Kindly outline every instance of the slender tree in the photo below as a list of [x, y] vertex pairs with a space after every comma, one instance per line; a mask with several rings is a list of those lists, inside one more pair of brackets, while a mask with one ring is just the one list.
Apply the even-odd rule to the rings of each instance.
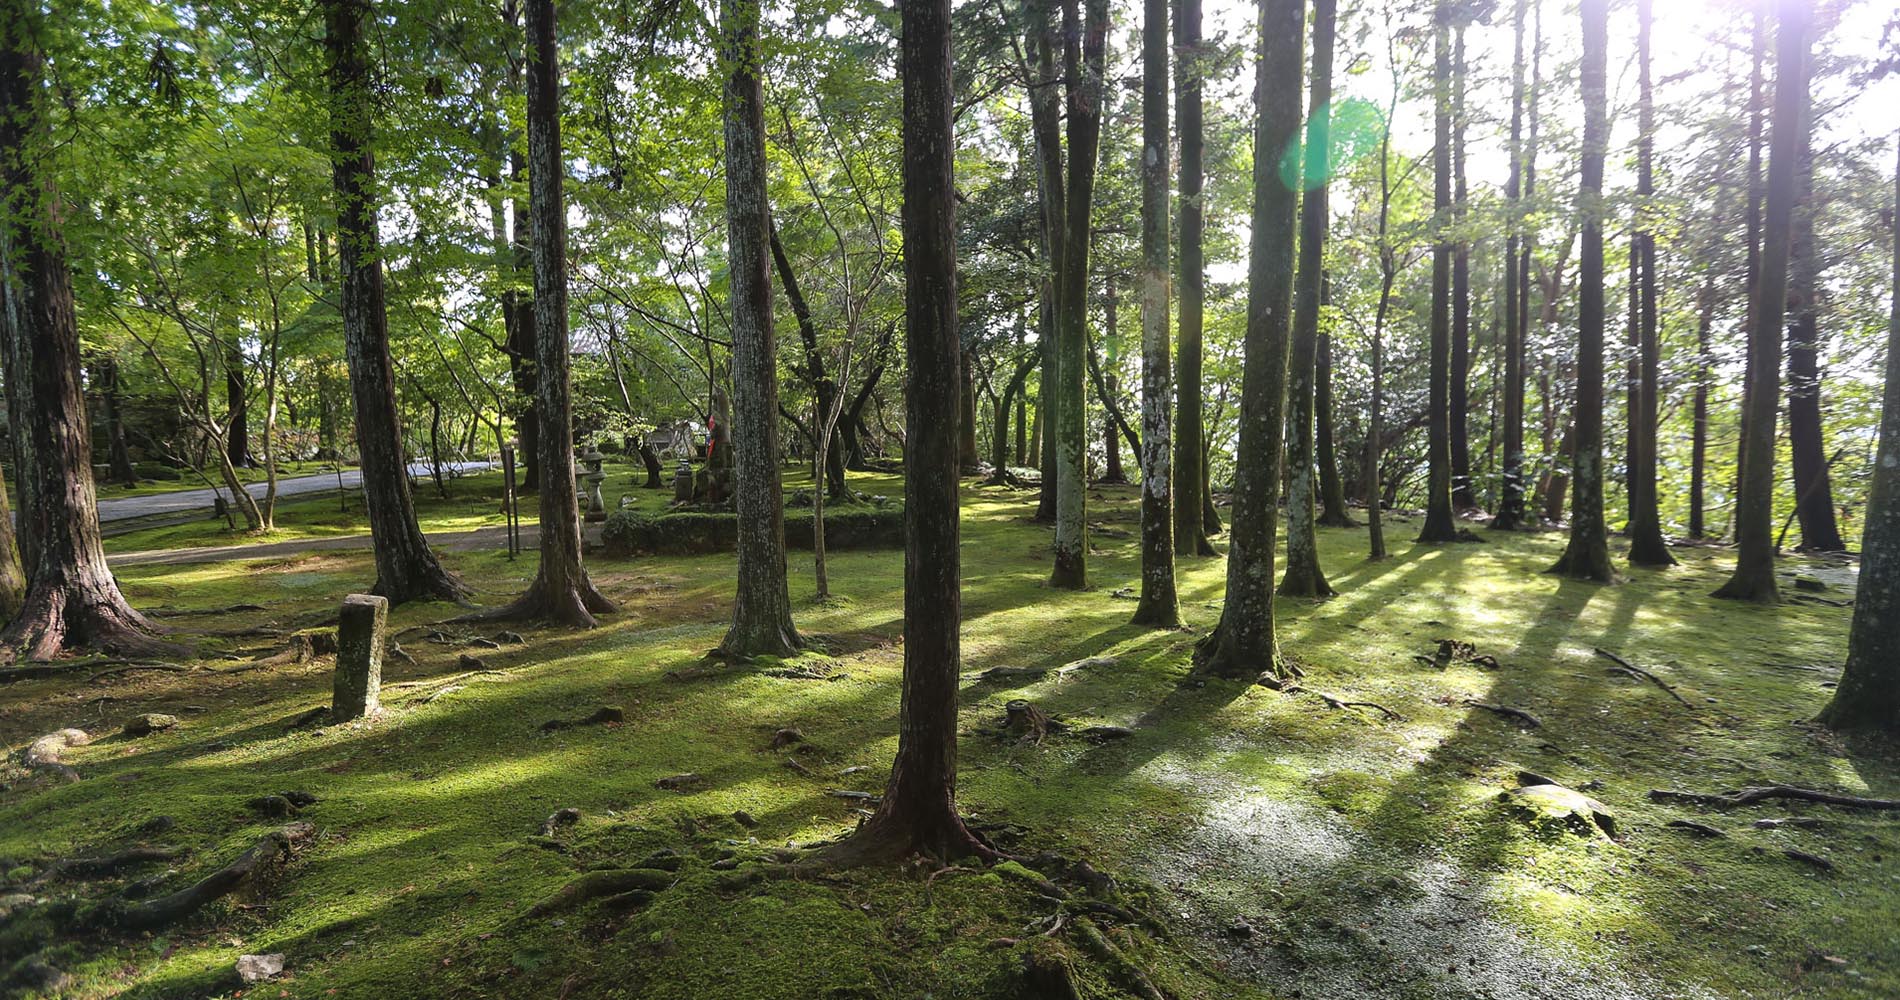
[[1881, 423], [1860, 552], [1860, 569], [1845, 667], [1833, 697], [1819, 718], [1833, 728], [1878, 730], [1890, 734], [1900, 731], [1900, 629], [1894, 626], [1900, 619], [1900, 164], [1896, 163], [1892, 291]]
[[1087, 586], [1086, 459], [1087, 447], [1085, 369], [1087, 358], [1087, 313], [1086, 290], [1091, 247], [1092, 212], [1106, 82], [1105, 65], [1109, 13], [1107, 0], [1063, 0], [1064, 18], [1063, 60], [1067, 81], [1068, 151], [1062, 270], [1058, 274], [1056, 422], [1054, 432], [1057, 460], [1056, 536], [1050, 585], [1064, 589], [1081, 589]]
[[1427, 511], [1418, 541], [1432, 543], [1456, 541], [1457, 532], [1452, 503], [1450, 372], [1451, 336], [1451, 268], [1455, 247], [1452, 242], [1452, 83], [1451, 22], [1454, 10], [1448, 0], [1440, 0], [1434, 14], [1434, 104], [1435, 108], [1434, 197], [1436, 240], [1433, 248], [1429, 360]]
[[1806, 71], [1808, 0], [1778, 0], [1773, 117], [1759, 269], [1753, 295], [1749, 333], [1751, 366], [1746, 401], [1745, 450], [1736, 505], [1737, 565], [1730, 579], [1714, 593], [1717, 597], [1773, 603], [1779, 596], [1774, 573], [1773, 500], [1782, 328], [1785, 312], [1801, 124], [1807, 99]]
[[539, 490], [539, 568], [533, 583], [515, 602], [490, 616], [546, 618], [577, 627], [594, 627], [596, 615], [617, 610], [614, 604], [595, 588], [582, 564], [582, 532], [575, 475], [568, 324], [566, 211], [563, 189], [565, 170], [560, 131], [560, 81], [554, 0], [530, 0], [526, 3], [529, 171], [533, 240], [533, 328], [535, 332], [535, 412], [539, 418], [539, 464], [546, 474]]
[[468, 593], [466, 586], [442, 567], [420, 531], [411, 495], [388, 339], [373, 150], [374, 99], [366, 25], [371, 9], [369, 0], [324, 0], [334, 187], [336, 192], [344, 338], [353, 396], [364, 496], [374, 542], [377, 579], [372, 591], [397, 604], [416, 599], [464, 600]]
[[[1750, 333], [1760, 278], [1762, 246], [1763, 209], [1766, 195], [1763, 172], [1764, 144], [1767, 129], [1768, 101], [1765, 68], [1768, 56], [1768, 0], [1756, 0], [1752, 3], [1751, 72], [1748, 109], [1745, 228], [1745, 293], [1748, 307], [1743, 326], [1745, 341], [1745, 366], [1738, 423], [1735, 486], [1733, 493], [1739, 498], [1744, 480], [1749, 448], [1750, 393], [1758, 378], [1761, 362], [1756, 352], [1758, 341]], [[1739, 507], [1731, 507], [1731, 518], [1739, 513]]]
[[[737, 576], [733, 624], [719, 648], [728, 657], [793, 654], [802, 644], [792, 622], [786, 567], [778, 427], [777, 358], [771, 299], [767, 186], [762, 88], [759, 71], [760, 0], [723, 0], [721, 8], [722, 60], [725, 71], [724, 110], [730, 310], [733, 335], [733, 451], [738, 523]], [[959, 391], [958, 369], [953, 369], [952, 390]]]
[[[1356, 523], [1349, 514], [1339, 464], [1334, 431], [1337, 418], [1333, 389], [1334, 357], [1331, 323], [1321, 323], [1318, 332], [1314, 394], [1315, 437], [1320, 506], [1318, 524], [1327, 527], [1355, 527]], [[1326, 274], [1321, 274], [1320, 305], [1323, 311], [1330, 303], [1330, 283]]]
[[880, 860], [922, 854], [938, 859], [991, 854], [962, 824], [956, 802], [960, 602], [958, 472], [959, 341], [957, 317], [951, 0], [909, 0], [901, 6], [900, 78], [903, 82], [903, 216], [907, 358], [906, 520], [904, 655], [899, 743], [885, 793], [872, 817], [850, 838], [832, 848], [832, 859], [845, 862]]
[[1041, 474], [1036, 521], [1052, 523], [1057, 519], [1060, 467], [1054, 445], [1062, 400], [1058, 325], [1063, 310], [1061, 277], [1066, 270], [1066, 186], [1060, 121], [1061, 115], [1060, 78], [1057, 65], [1060, 36], [1050, 12], [1058, 0], [1026, 0], [1026, 44], [1028, 51], [1022, 70], [1031, 111], [1031, 131], [1036, 155], [1040, 221], [1045, 267], [1039, 290], [1038, 341], [1040, 360], [1040, 381], [1034, 445]]
[[1639, 300], [1636, 315], [1637, 342], [1634, 419], [1628, 427], [1634, 458], [1629, 467], [1631, 509], [1628, 531], [1631, 542], [1629, 559], [1633, 566], [1668, 567], [1677, 563], [1662, 534], [1658, 488], [1658, 399], [1660, 392], [1660, 341], [1658, 321], [1657, 253], [1649, 203], [1654, 196], [1654, 108], [1651, 70], [1652, 0], [1637, 0], [1639, 100], [1637, 186], [1638, 204], [1631, 255], [1640, 276], [1633, 289]]
[[1489, 527], [1499, 530], [1517, 530], [1523, 525], [1524, 513], [1525, 326], [1528, 316], [1522, 300], [1529, 288], [1520, 280], [1520, 248], [1527, 242], [1523, 236], [1523, 186], [1524, 164], [1523, 124], [1525, 96], [1525, 36], [1527, 0], [1516, 0], [1513, 17], [1513, 81], [1509, 148], [1510, 164], [1505, 191], [1506, 242], [1504, 283], [1505, 311], [1501, 430], [1503, 437], [1503, 464], [1499, 508]]
[[1329, 214], [1327, 176], [1330, 165], [1330, 105], [1336, 0], [1314, 0], [1308, 113], [1301, 156], [1303, 197], [1299, 211], [1299, 235], [1292, 338], [1288, 371], [1287, 442], [1287, 566], [1278, 592], [1288, 596], [1325, 597], [1334, 593], [1320, 566], [1316, 529], [1317, 491], [1313, 434], [1317, 343], [1319, 334], [1324, 245]]
[[1841, 552], [1846, 548], [1837, 520], [1823, 425], [1820, 312], [1817, 298], [1821, 289], [1822, 253], [1815, 237], [1815, 213], [1819, 210], [1814, 198], [1813, 114], [1811, 101], [1804, 110], [1800, 130], [1797, 166], [1797, 201], [1792, 226], [1788, 305], [1787, 338], [1788, 432], [1797, 518], [1800, 525], [1803, 551]]
[[1453, 183], [1452, 215], [1453, 237], [1451, 300], [1452, 330], [1448, 385], [1448, 426], [1451, 475], [1451, 500], [1454, 511], [1474, 510], [1479, 507], [1473, 487], [1469, 444], [1471, 351], [1471, 293], [1470, 270], [1471, 241], [1465, 230], [1468, 212], [1466, 165], [1466, 95], [1468, 75], [1465, 35], [1467, 14], [1460, 10], [1454, 30], [1451, 104], [1452, 133], [1451, 156]]
[[1274, 547], [1282, 451], [1287, 359], [1291, 334], [1296, 191], [1280, 178], [1278, 166], [1283, 153], [1299, 139], [1305, 0], [1260, 0], [1257, 41], [1259, 56], [1256, 69], [1252, 223], [1241, 402], [1225, 601], [1218, 625], [1196, 648], [1201, 668], [1225, 677], [1267, 673], [1282, 677], [1291, 668], [1281, 660], [1276, 644], [1273, 607]]
[[1141, 535], [1141, 591], [1133, 622], [1156, 627], [1173, 627], [1180, 624], [1176, 592], [1171, 494], [1170, 441], [1173, 383], [1170, 365], [1168, 295], [1169, 245], [1168, 0], [1145, 0], [1142, 45], [1142, 139], [1141, 170], [1142, 224], [1141, 317], [1142, 328]]
[[1602, 180], [1609, 130], [1606, 89], [1608, 0], [1582, 0], [1580, 7], [1582, 26], [1581, 83], [1584, 123], [1578, 205], [1582, 233], [1579, 284], [1579, 321], [1572, 443], [1572, 506], [1568, 546], [1551, 571], [1572, 578], [1605, 582], [1613, 580], [1603, 508], [1603, 343], [1605, 324]]
[[1174, 463], [1174, 543], [1177, 556], [1214, 555], [1207, 537], [1204, 511], [1208, 504], [1204, 464], [1202, 368], [1203, 364], [1204, 234], [1204, 169], [1203, 89], [1206, 58], [1202, 45], [1202, 0], [1175, 0], [1174, 18], [1176, 127], [1179, 141], [1178, 250], [1178, 352], [1177, 415]]

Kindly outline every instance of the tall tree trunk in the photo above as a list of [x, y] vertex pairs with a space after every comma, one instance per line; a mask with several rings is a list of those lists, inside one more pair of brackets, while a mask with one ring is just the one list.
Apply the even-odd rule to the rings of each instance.
[[1278, 655], [1273, 608], [1274, 548], [1294, 273], [1295, 192], [1279, 180], [1279, 156], [1299, 135], [1304, 0], [1260, 0], [1255, 98], [1258, 111], [1253, 139], [1253, 206], [1241, 404], [1225, 600], [1219, 624], [1196, 648], [1201, 667], [1224, 676], [1252, 676], [1266, 671], [1283, 677], [1289, 668]]
[[244, 377], [246, 363], [239, 333], [233, 332], [227, 345], [224, 362], [227, 415], [226, 448], [230, 463], [235, 467], [244, 468], [250, 463], [247, 389]]
[[[1117, 434], [1120, 427], [1118, 420], [1120, 339], [1118, 324], [1118, 311], [1119, 299], [1113, 277], [1106, 282], [1105, 324], [1104, 335], [1107, 359], [1101, 371], [1097, 387], [1104, 410], [1104, 470], [1099, 482], [1109, 484], [1127, 484], [1127, 479], [1122, 460], [1121, 447]], [[1141, 452], [1137, 445], [1137, 461]]]
[[21, 609], [26, 592], [27, 582], [16, 543], [15, 520], [7, 498], [4, 476], [0, 474], [0, 624], [11, 621], [14, 615]]
[[721, 0], [722, 63], [725, 70], [724, 117], [734, 393], [732, 431], [738, 519], [737, 578], [733, 625], [720, 646], [726, 656], [791, 655], [802, 643], [793, 626], [787, 580], [778, 433], [777, 355], [771, 303], [765, 139], [758, 41], [761, 0]]
[[1750, 393], [1758, 378], [1759, 360], [1754, 349], [1758, 340], [1752, 335], [1753, 309], [1760, 282], [1763, 211], [1765, 192], [1762, 166], [1767, 113], [1767, 87], [1765, 73], [1768, 40], [1767, 11], [1770, 0], [1760, 0], [1752, 4], [1751, 63], [1745, 221], [1745, 292], [1749, 306], [1743, 322], [1746, 358], [1738, 425], [1735, 484], [1732, 493], [1738, 500], [1731, 507], [1731, 518], [1737, 517], [1749, 448]]
[[[1057, 457], [1056, 535], [1050, 584], [1060, 589], [1084, 589], [1087, 585], [1087, 520], [1085, 367], [1087, 358], [1087, 309], [1086, 290], [1092, 238], [1092, 210], [1106, 80], [1105, 67], [1109, 13], [1107, 0], [1064, 0], [1063, 59], [1067, 81], [1068, 152], [1062, 269], [1057, 278], [1057, 408], [1054, 434]], [[1086, 17], [1077, 9], [1086, 3]]]
[[566, 208], [563, 191], [565, 168], [560, 127], [560, 81], [554, 0], [529, 0], [526, 7], [528, 156], [533, 242], [533, 303], [535, 413], [540, 421], [537, 443], [543, 476], [539, 491], [539, 564], [535, 580], [514, 602], [484, 618], [543, 618], [574, 627], [593, 628], [597, 616], [618, 608], [595, 588], [583, 565], [582, 529], [574, 461], [568, 317]]
[[[108, 567], [100, 540], [91, 457], [91, 436], [81, 379], [81, 348], [63, 237], [58, 191], [46, 169], [52, 159], [53, 141], [43, 102], [47, 100], [43, 55], [36, 46], [45, 30], [40, 4], [26, 0], [0, 0], [0, 332], [4, 339], [7, 405], [20, 504], [20, 546], [25, 575], [24, 593], [7, 604], [15, 612], [0, 636], [0, 660], [51, 658], [63, 652], [89, 648], [127, 654], [168, 648], [152, 636], [158, 629], [125, 601]], [[16, 585], [9, 546], [0, 575], [9, 589]]]
[[1202, 0], [1174, 0], [1175, 88], [1180, 173], [1178, 207], [1180, 232], [1178, 252], [1179, 298], [1177, 325], [1178, 350], [1177, 413], [1174, 464], [1174, 543], [1177, 556], [1213, 555], [1202, 513], [1208, 502], [1204, 461], [1203, 397], [1204, 205], [1204, 115], [1202, 91], [1208, 61], [1202, 41]]
[[903, 689], [898, 749], [881, 803], [855, 835], [832, 850], [834, 860], [887, 860], [920, 853], [938, 859], [990, 853], [963, 825], [956, 804], [960, 599], [957, 427], [959, 347], [957, 319], [950, 0], [908, 0], [899, 8], [902, 21], [899, 76], [903, 83], [903, 212], [907, 359], [906, 543]]
[[[1337, 415], [1333, 391], [1333, 355], [1332, 324], [1322, 322], [1318, 331], [1315, 382], [1315, 435], [1320, 493], [1319, 525], [1329, 527], [1356, 527], [1348, 511], [1340, 472], [1335, 434]], [[1322, 272], [1320, 302], [1322, 310], [1331, 304], [1330, 278]]]
[[1142, 338], [1142, 425], [1139, 457], [1142, 479], [1141, 512], [1141, 592], [1133, 623], [1156, 627], [1173, 627], [1179, 624], [1174, 561], [1170, 457], [1173, 392], [1169, 338], [1169, 152], [1169, 0], [1144, 0], [1142, 35], [1141, 273], [1139, 277]]
[[1802, 535], [1803, 551], [1839, 552], [1846, 548], [1838, 526], [1826, 449], [1821, 396], [1819, 305], [1821, 250], [1815, 238], [1815, 206], [1813, 189], [1812, 110], [1809, 106], [1802, 117], [1798, 166], [1798, 200], [1793, 220], [1787, 326], [1788, 362], [1788, 415], [1796, 509]]
[[1427, 484], [1426, 514], [1418, 541], [1429, 543], [1456, 541], [1457, 533], [1451, 497], [1452, 487], [1450, 371], [1451, 337], [1451, 268], [1455, 248], [1451, 241], [1452, 174], [1451, 27], [1452, 9], [1446, 0], [1439, 0], [1434, 17], [1434, 103], [1435, 107], [1434, 196], [1436, 236], [1433, 249], [1430, 318]]
[[[816, 413], [828, 415], [837, 407], [841, 388], [826, 370], [813, 319], [790, 260], [783, 247], [774, 223], [768, 220], [770, 249], [783, 293], [792, 309], [806, 357], [806, 375], [816, 401]], [[826, 449], [827, 453], [823, 477], [831, 497], [844, 500], [849, 494], [845, 473], [844, 449]]]
[[1697, 331], [1697, 351], [1692, 409], [1692, 442], [1688, 529], [1689, 538], [1699, 540], [1706, 537], [1706, 494], [1709, 415], [1709, 397], [1712, 363], [1710, 348], [1715, 309], [1717, 304], [1716, 267], [1710, 265], [1699, 296]]
[[1035, 519], [1041, 522], [1056, 522], [1060, 477], [1055, 442], [1061, 404], [1061, 354], [1059, 350], [1062, 283], [1067, 266], [1067, 198], [1060, 124], [1061, 112], [1057, 55], [1060, 37], [1050, 12], [1058, 0], [1028, 0], [1024, 7], [1028, 22], [1026, 41], [1030, 53], [1028, 70], [1035, 76], [1028, 84], [1032, 132], [1038, 169], [1039, 213], [1046, 268], [1040, 287], [1038, 332], [1041, 366], [1035, 438], [1040, 478], [1040, 493]]
[[1658, 436], [1660, 381], [1660, 340], [1658, 322], [1657, 253], [1649, 221], [1654, 190], [1654, 114], [1651, 71], [1652, 0], [1637, 0], [1639, 61], [1638, 220], [1631, 252], [1640, 268], [1637, 319], [1637, 367], [1635, 420], [1630, 429], [1636, 459], [1631, 465], [1630, 563], [1637, 566], [1664, 567], [1677, 564], [1663, 536], [1660, 517]]
[[1613, 580], [1603, 508], [1603, 344], [1605, 324], [1602, 178], [1609, 134], [1606, 89], [1608, 0], [1581, 0], [1582, 28], [1581, 82], [1584, 125], [1578, 205], [1582, 231], [1579, 282], [1579, 318], [1571, 486], [1573, 496], [1568, 545], [1552, 571], [1576, 579], [1606, 582]]
[[364, 494], [374, 544], [377, 578], [373, 591], [394, 605], [417, 599], [463, 600], [468, 588], [443, 568], [429, 548], [416, 519], [404, 451], [388, 338], [372, 154], [373, 95], [366, 29], [370, 0], [321, 0], [325, 16], [333, 164], [342, 269], [341, 295], [346, 352], [356, 413], [356, 428]]
[[1316, 529], [1317, 505], [1313, 432], [1317, 343], [1319, 335], [1323, 256], [1329, 214], [1327, 176], [1330, 166], [1329, 128], [1336, 0], [1314, 0], [1313, 33], [1308, 112], [1302, 155], [1303, 197], [1299, 210], [1298, 259], [1289, 368], [1286, 425], [1288, 483], [1287, 512], [1287, 566], [1278, 593], [1289, 596], [1322, 597], [1334, 594], [1320, 566]]
[[108, 354], [101, 358], [97, 369], [101, 404], [108, 441], [108, 466], [112, 478], [124, 486], [131, 487], [138, 485], [137, 474], [130, 457], [125, 435], [121, 403], [119, 370], [116, 358]]
[[1453, 510], [1472, 510], [1479, 507], [1472, 485], [1469, 439], [1469, 387], [1471, 356], [1470, 242], [1463, 231], [1467, 213], [1466, 156], [1466, 101], [1467, 71], [1464, 22], [1460, 22], [1455, 31], [1452, 84], [1452, 136], [1453, 194], [1452, 223], [1456, 231], [1452, 267], [1452, 339], [1449, 363], [1449, 440]]
[[962, 474], [973, 475], [979, 471], [980, 458], [977, 440], [975, 382], [973, 368], [973, 352], [967, 349], [962, 352], [960, 364], [959, 386], [961, 394], [960, 412], [963, 416], [958, 428], [959, 463]]
[[1525, 386], [1524, 357], [1526, 337], [1528, 283], [1523, 280], [1520, 269], [1527, 266], [1528, 239], [1523, 232], [1524, 159], [1523, 128], [1525, 93], [1525, 35], [1527, 0], [1516, 0], [1513, 17], [1514, 55], [1509, 153], [1511, 161], [1505, 190], [1506, 241], [1504, 282], [1505, 316], [1502, 400], [1503, 466], [1498, 510], [1489, 527], [1499, 530], [1516, 530], [1524, 525], [1524, 454]]
[[1759, 272], [1753, 298], [1749, 336], [1752, 365], [1746, 405], [1745, 450], [1736, 510], [1737, 565], [1731, 577], [1714, 596], [1771, 603], [1779, 599], [1774, 569], [1773, 509], [1775, 480], [1774, 471], [1782, 328], [1785, 312], [1801, 125], [1807, 102], [1806, 75], [1808, 0], [1778, 0], [1773, 122]]
[[1878, 730], [1890, 735], [1900, 730], [1900, 630], [1894, 627], [1900, 619], [1900, 166], [1896, 168], [1892, 293], [1881, 423], [1862, 540], [1860, 570], [1845, 667], [1833, 697], [1819, 719], [1833, 728]]

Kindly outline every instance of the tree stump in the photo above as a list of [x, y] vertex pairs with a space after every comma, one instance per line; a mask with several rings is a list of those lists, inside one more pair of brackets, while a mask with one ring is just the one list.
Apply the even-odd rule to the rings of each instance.
[[337, 659], [333, 683], [332, 721], [342, 722], [372, 715], [378, 710], [382, 660], [385, 642], [385, 627], [388, 602], [382, 596], [354, 594], [345, 598], [340, 611], [337, 638]]

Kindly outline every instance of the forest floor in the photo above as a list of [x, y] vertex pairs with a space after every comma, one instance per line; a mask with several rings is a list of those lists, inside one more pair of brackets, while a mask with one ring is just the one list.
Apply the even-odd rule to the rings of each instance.
[[[187, 672], [76, 673], [0, 687], [0, 742], [13, 749], [66, 726], [103, 738], [63, 753], [81, 780], [64, 784], [8, 768], [0, 806], [1, 977], [31, 958], [70, 974], [69, 997], [1030, 997], [1025, 956], [1073, 963], [1080, 996], [1326, 998], [1885, 997], [1900, 995], [1900, 825], [1891, 814], [1777, 801], [1724, 809], [1650, 801], [1652, 788], [1708, 792], [1779, 782], [1878, 797], [1900, 796], [1900, 752], [1839, 741], [1810, 725], [1843, 658], [1849, 610], [1812, 600], [1759, 608], [1711, 600], [1731, 557], [1721, 549], [1679, 549], [1685, 565], [1595, 587], [1545, 576], [1563, 541], [1548, 533], [1415, 548], [1403, 517], [1389, 527], [1398, 556], [1367, 563], [1365, 529], [1325, 529], [1320, 550], [1339, 597], [1278, 602], [1283, 648], [1305, 668], [1304, 693], [1190, 676], [1192, 643], [1217, 619], [1224, 567], [1216, 557], [1181, 562], [1184, 631], [1129, 626], [1138, 562], [1134, 490], [1094, 490], [1091, 591], [1047, 590], [1049, 528], [1029, 522], [1033, 493], [970, 487], [964, 493], [965, 641], [961, 805], [980, 831], [1011, 853], [1084, 859], [1119, 882], [1120, 915], [1084, 916], [1023, 868], [806, 870], [779, 864], [776, 852], [848, 833], [864, 801], [841, 793], [881, 791], [895, 745], [901, 659], [901, 553], [834, 553], [834, 602], [815, 604], [809, 553], [792, 553], [792, 598], [812, 651], [792, 661], [721, 667], [701, 660], [724, 632], [734, 578], [732, 557], [594, 559], [590, 572], [623, 609], [590, 633], [520, 628], [526, 642], [489, 648], [462, 624], [403, 634], [412, 662], [385, 662], [385, 713], [370, 723], [298, 725], [301, 715], [329, 701], [329, 658], [256, 666], [283, 639], [217, 633], [314, 626], [372, 575], [367, 551], [317, 551], [262, 559], [118, 568], [135, 604], [173, 611], [265, 607], [165, 619], [202, 650]], [[316, 797], [298, 816], [315, 827], [277, 876], [157, 931], [75, 933], [10, 894], [90, 899], [191, 885], [285, 823], [246, 806], [253, 797], [296, 790]], [[1583, 789], [1615, 813], [1614, 838], [1590, 827], [1527, 822], [1498, 799], [1525, 769]], [[584, 872], [642, 862], [675, 869], [664, 888], [556, 912], [530, 909]], [[493, 605], [526, 585], [534, 560], [459, 550], [446, 557]], [[141, 844], [178, 849], [177, 859], [84, 882], [53, 866]], [[1036, 742], [1000, 733], [1005, 702], [1022, 697], [1071, 725]], [[425, 518], [490, 518], [479, 478]], [[283, 975], [247, 986], [232, 971], [240, 955], [283, 953]], [[118, 735], [122, 719], [150, 711], [178, 716], [176, 728], [138, 737]], [[392, 629], [433, 625], [455, 610], [426, 604], [393, 611]], [[1686, 699], [1612, 669], [1599, 647], [1654, 673]], [[1428, 662], [1447, 637], [1498, 661]], [[1054, 667], [1089, 661], [1070, 672], [978, 679], [988, 667]], [[546, 728], [616, 706], [620, 723]], [[896, 477], [863, 476], [861, 490], [900, 496]], [[1126, 739], [1085, 740], [1088, 725], [1130, 726]], [[1537, 728], [1470, 703], [1519, 708], [1542, 722]], [[542, 834], [544, 820], [571, 806], [580, 818]], [[1331, 708], [1317, 692], [1391, 709]], [[155, 547], [128, 535], [115, 551]]]

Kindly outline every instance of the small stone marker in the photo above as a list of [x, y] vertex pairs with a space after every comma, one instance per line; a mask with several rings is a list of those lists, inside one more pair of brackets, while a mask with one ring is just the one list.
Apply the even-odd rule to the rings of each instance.
[[388, 602], [381, 596], [354, 594], [345, 598], [340, 611], [337, 636], [338, 651], [333, 686], [332, 721], [343, 722], [374, 714], [379, 708], [380, 673], [385, 641], [385, 624]]

